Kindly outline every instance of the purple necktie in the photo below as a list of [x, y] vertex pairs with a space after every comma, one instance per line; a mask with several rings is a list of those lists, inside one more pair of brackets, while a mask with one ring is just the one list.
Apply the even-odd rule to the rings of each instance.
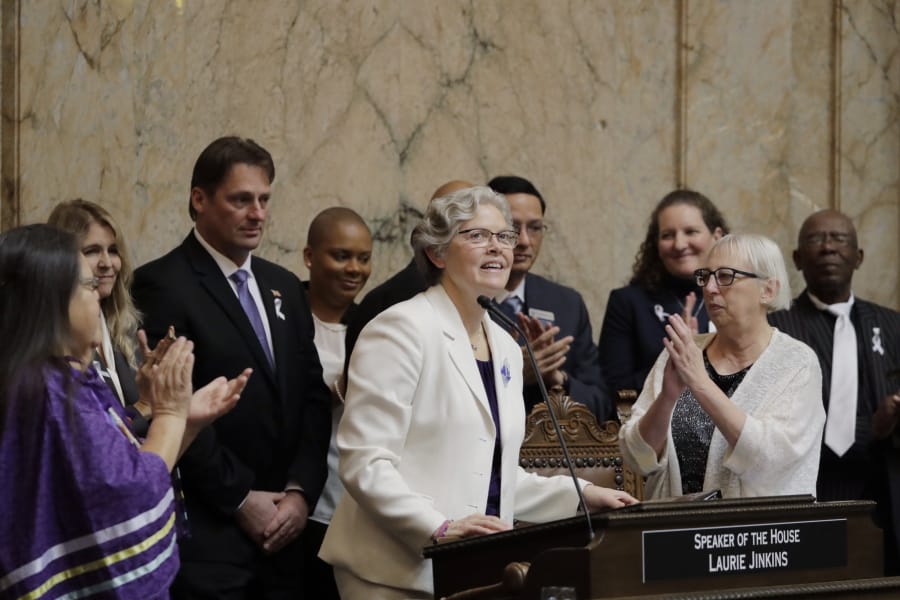
[[270, 366], [274, 369], [274, 360], [267, 339], [263, 323], [260, 316], [257, 306], [250, 293], [247, 283], [250, 274], [244, 270], [238, 270], [229, 277], [236, 285], [238, 297], [240, 303], [249, 320], [258, 340], [262, 347], [266, 356]]

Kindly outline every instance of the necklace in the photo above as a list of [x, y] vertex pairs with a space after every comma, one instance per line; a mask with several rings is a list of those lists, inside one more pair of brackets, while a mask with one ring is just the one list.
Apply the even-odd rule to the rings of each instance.
[[[470, 337], [470, 346], [473, 351], [477, 352], [480, 346], [480, 343], [473, 343]], [[483, 323], [479, 329], [480, 337], [486, 341], [486, 336], [484, 332], [484, 328]]]

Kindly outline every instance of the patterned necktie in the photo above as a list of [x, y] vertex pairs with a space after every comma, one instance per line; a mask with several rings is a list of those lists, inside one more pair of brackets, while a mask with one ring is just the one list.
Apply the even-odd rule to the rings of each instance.
[[518, 296], [514, 295], [510, 295], [499, 304], [499, 308], [505, 315], [511, 319], [513, 323], [518, 323], [518, 319], [516, 315], [521, 311], [522, 303]]
[[826, 310], [837, 316], [835, 323], [832, 362], [832, 370], [827, 420], [825, 430], [825, 444], [839, 456], [844, 455], [854, 443], [855, 437], [858, 384], [857, 363], [857, 347], [856, 332], [850, 317], [852, 302], [828, 305]]
[[236, 285], [239, 302], [248, 318], [258, 340], [264, 351], [270, 366], [274, 369], [274, 361], [271, 350], [269, 346], [262, 320], [256, 304], [250, 293], [247, 281], [250, 275], [246, 270], [238, 270], [229, 277]]

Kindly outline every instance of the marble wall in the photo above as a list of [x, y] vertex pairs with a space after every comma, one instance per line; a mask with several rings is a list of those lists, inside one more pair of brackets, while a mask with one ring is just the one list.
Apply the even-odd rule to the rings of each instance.
[[735, 229], [767, 233], [789, 254], [800, 222], [813, 210], [834, 205], [851, 214], [859, 229], [868, 257], [855, 281], [858, 295], [899, 308], [900, 156], [900, 2], [896, 0], [351, 0], [272, 1], [260, 0], [61, 0], [57, 2], [2, 1], [2, 225], [43, 220], [56, 201], [76, 196], [97, 200], [119, 216], [139, 264], [177, 245], [189, 228], [187, 205], [191, 167], [200, 149], [217, 136], [234, 133], [255, 138], [274, 154], [277, 170], [267, 235], [259, 253], [305, 276], [301, 253], [310, 216], [332, 204], [350, 205], [366, 217], [377, 237], [372, 286], [408, 261], [407, 235], [434, 188], [450, 178], [484, 181], [497, 174], [516, 173], [532, 179], [547, 198], [550, 229], [536, 270], [582, 291], [598, 330], [609, 290], [625, 283], [651, 208], [661, 196], [681, 181], [706, 193], [723, 209]]

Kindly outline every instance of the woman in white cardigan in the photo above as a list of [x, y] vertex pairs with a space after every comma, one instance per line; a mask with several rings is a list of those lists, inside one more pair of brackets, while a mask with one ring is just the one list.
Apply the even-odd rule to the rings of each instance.
[[[534, 522], [575, 515], [578, 499], [570, 478], [546, 478], [524, 472], [518, 465], [519, 448], [524, 435], [525, 417], [522, 393], [522, 353], [514, 339], [491, 320], [477, 301], [478, 295], [496, 296], [506, 285], [517, 239], [505, 199], [488, 188], [476, 186], [433, 200], [412, 237], [416, 258], [431, 287], [410, 300], [384, 311], [364, 328], [351, 355], [344, 414], [337, 433], [341, 478], [346, 488], [325, 537], [320, 556], [332, 565], [342, 599], [352, 600], [432, 597], [431, 563], [421, 557], [421, 548], [444, 536], [474, 536], [510, 529], [514, 517]], [[624, 492], [589, 485], [583, 490], [589, 508], [614, 507], [636, 502]]]
[[679, 315], [670, 316], [664, 349], [647, 378], [630, 420], [624, 425], [620, 442], [626, 461], [649, 479], [644, 491], [649, 499], [720, 489], [725, 497], [815, 493], [825, 413], [821, 401], [821, 373], [816, 355], [809, 347], [769, 326], [766, 313], [789, 306], [790, 297], [784, 260], [775, 242], [758, 235], [728, 235], [717, 242], [710, 251], [708, 266], [695, 274], [716, 332], [695, 338]]

